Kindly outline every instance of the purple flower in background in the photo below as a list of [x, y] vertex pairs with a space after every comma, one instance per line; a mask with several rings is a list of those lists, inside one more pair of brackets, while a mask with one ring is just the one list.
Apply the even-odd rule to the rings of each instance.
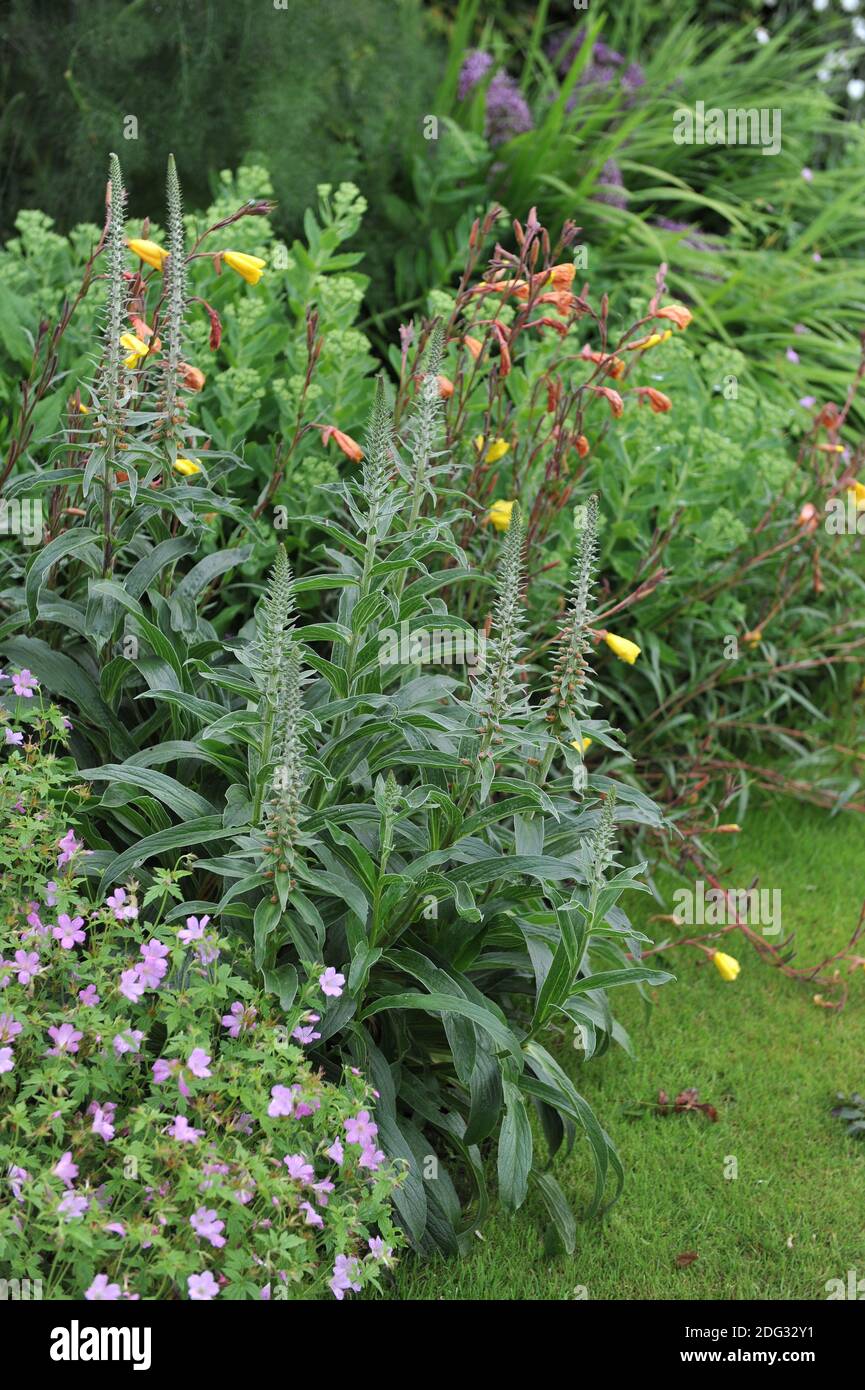
[[326, 968], [323, 973], [319, 976], [318, 981], [323, 993], [330, 997], [338, 997], [342, 994], [345, 983], [345, 976], [331, 966]]
[[14, 1055], [11, 1046], [0, 1047], [0, 1075], [9, 1072], [14, 1069]]
[[71, 1186], [73, 1181], [78, 1175], [79, 1170], [72, 1160], [72, 1156], [71, 1151], [66, 1151], [52, 1170], [53, 1174], [62, 1180], [67, 1187]]
[[12, 1042], [14, 1039], [22, 1030], [23, 1025], [14, 1018], [14, 1015], [5, 1013], [0, 1014], [0, 1042]]
[[100, 1002], [100, 998], [92, 982], [78, 992], [78, 997], [81, 1003], [85, 1007], [94, 1007]]
[[273, 1118], [280, 1117], [291, 1117], [293, 1108], [294, 1094], [293, 1089], [282, 1085], [276, 1085], [271, 1088], [271, 1101], [268, 1107], [268, 1115]]
[[492, 147], [505, 143], [517, 135], [532, 129], [533, 123], [531, 112], [516, 80], [503, 70], [495, 74], [488, 87], [486, 97], [485, 135]]
[[213, 1247], [220, 1248], [226, 1244], [225, 1238], [220, 1234], [224, 1229], [225, 1223], [217, 1218], [216, 1210], [201, 1206], [190, 1218], [190, 1223], [199, 1238], [207, 1239]]
[[175, 1059], [171, 1060], [160, 1058], [152, 1065], [152, 1071], [153, 1079], [155, 1084], [162, 1084], [179, 1069], [179, 1062]]
[[347, 1290], [360, 1291], [361, 1285], [357, 1280], [357, 1275], [359, 1271], [356, 1258], [338, 1254], [334, 1265], [333, 1276], [329, 1282], [331, 1290], [338, 1301], [342, 1301]]
[[365, 1145], [369, 1143], [378, 1132], [378, 1127], [371, 1119], [370, 1113], [366, 1110], [362, 1110], [354, 1117], [350, 1117], [343, 1122], [347, 1137], [347, 1142]]
[[377, 1170], [385, 1160], [386, 1156], [382, 1151], [377, 1149], [374, 1143], [364, 1146], [358, 1164], [358, 1168], [367, 1168], [373, 1171]]
[[113, 1040], [114, 1053], [119, 1056], [129, 1053], [137, 1053], [140, 1049], [140, 1044], [143, 1040], [144, 1034], [142, 1030], [130, 1029], [122, 1033], [116, 1034]]
[[314, 1169], [304, 1156], [299, 1154], [291, 1154], [284, 1157], [283, 1162], [287, 1168], [290, 1178], [304, 1183], [310, 1183], [314, 1177]]
[[63, 1197], [58, 1205], [57, 1211], [69, 1221], [82, 1218], [89, 1206], [88, 1199], [69, 1190]]
[[45, 897], [45, 903], [47, 907], [54, 907], [57, 902], [57, 884], [54, 880], [46, 882]]
[[312, 1188], [316, 1195], [316, 1199], [321, 1207], [327, 1207], [329, 1200], [329, 1194], [335, 1190], [335, 1186], [333, 1182], [328, 1179], [321, 1179], [312, 1184]]
[[92, 1132], [97, 1134], [107, 1143], [114, 1139], [115, 1131], [113, 1121], [116, 1104], [108, 1102], [101, 1106], [95, 1103], [91, 1104], [88, 1111], [93, 1115]]
[[338, 1137], [331, 1146], [325, 1150], [326, 1155], [339, 1165], [343, 1164], [344, 1152], [342, 1144]]
[[127, 896], [125, 890], [119, 886], [106, 900], [106, 905], [111, 908], [117, 921], [132, 920], [136, 919], [138, 915], [138, 909], [132, 901], [127, 902]]
[[18, 984], [27, 985], [41, 972], [40, 958], [37, 952], [26, 952], [18, 949], [15, 953], [14, 963], [17, 974]]
[[302, 1044], [309, 1044], [316, 1040], [320, 1039], [321, 1034], [313, 1030], [312, 1026], [297, 1026], [292, 1033], [292, 1037]]
[[322, 1217], [308, 1201], [304, 1201], [300, 1203], [300, 1208], [305, 1214], [305, 1223], [317, 1227], [323, 1228], [324, 1223]]
[[812, 396], [805, 396], [800, 398], [798, 403], [802, 407], [808, 409], [812, 409], [816, 403], [816, 397]]
[[71, 920], [67, 913], [62, 913], [58, 915], [58, 925], [53, 928], [53, 935], [60, 943], [63, 949], [71, 949], [77, 944], [84, 944], [87, 935], [82, 931], [84, 920], [80, 915]]
[[237, 1038], [242, 1031], [250, 1031], [256, 1027], [257, 1010], [252, 1006], [245, 1007], [242, 1002], [238, 1000], [231, 1005], [229, 1013], [222, 1016], [221, 1022], [232, 1038]]
[[622, 173], [617, 163], [610, 158], [604, 165], [599, 176], [595, 192], [593, 196], [594, 201], [620, 208], [626, 208], [629, 194], [624, 190]]
[[23, 732], [19, 732], [14, 731], [7, 726], [4, 731], [5, 743], [8, 745], [21, 745], [23, 742]]
[[19, 672], [11, 677], [15, 694], [20, 697], [27, 698], [32, 698], [35, 690], [39, 688], [39, 680], [25, 667]]
[[80, 1031], [75, 1030], [71, 1024], [65, 1023], [57, 1027], [49, 1027], [48, 1032], [55, 1046], [47, 1050], [47, 1055], [58, 1056], [65, 1052], [74, 1053], [78, 1051], [78, 1045], [83, 1035]]
[[102, 1273], [96, 1276], [90, 1286], [85, 1292], [84, 1297], [87, 1301], [117, 1301], [121, 1295], [120, 1286], [116, 1283], [110, 1283], [106, 1274]]
[[493, 59], [491, 55], [482, 50], [476, 49], [467, 51], [460, 70], [458, 82], [458, 100], [464, 100], [475, 86], [483, 80], [493, 63]]
[[187, 1068], [193, 1076], [202, 1079], [211, 1077], [212, 1073], [208, 1067], [212, 1057], [200, 1048], [196, 1048], [191, 1052], [187, 1062]]
[[786, 349], [786, 359], [793, 364], [799, 364], [800, 360], [798, 353], [791, 346]]
[[74, 854], [82, 848], [82, 842], [77, 842], [73, 829], [69, 829], [59, 842], [59, 846], [61, 850], [61, 854], [58, 858], [58, 867], [62, 867], [71, 860]]
[[197, 1130], [190, 1126], [185, 1116], [177, 1115], [166, 1132], [178, 1142], [196, 1144], [205, 1132]]
[[388, 1246], [386, 1247], [381, 1237], [373, 1237], [368, 1242], [370, 1251], [374, 1259], [386, 1262], [389, 1260], [393, 1253], [392, 1247]]
[[23, 1203], [24, 1199], [22, 1193], [22, 1183], [29, 1180], [29, 1175], [28, 1171], [16, 1165], [10, 1165], [8, 1172], [8, 1179], [11, 1190], [16, 1201]]
[[179, 930], [178, 937], [185, 945], [189, 945], [195, 940], [203, 939], [206, 927], [210, 920], [209, 915], [204, 915], [200, 920], [194, 916], [189, 916], [186, 921], [186, 927]]
[[130, 1002], [137, 1003], [146, 991], [147, 987], [138, 970], [132, 968], [122, 972], [119, 990]]
[[210, 1270], [202, 1273], [188, 1276], [187, 1282], [190, 1301], [209, 1301], [219, 1294], [219, 1287]]
[[810, 183], [813, 179], [813, 172], [810, 167], [804, 166], [801, 171], [801, 176], [806, 182]]

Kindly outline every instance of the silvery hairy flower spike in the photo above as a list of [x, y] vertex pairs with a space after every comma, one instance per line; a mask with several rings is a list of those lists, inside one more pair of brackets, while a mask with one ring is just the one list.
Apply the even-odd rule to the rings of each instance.
[[565, 622], [559, 637], [559, 645], [551, 685], [551, 694], [547, 703], [547, 720], [562, 725], [588, 717], [587, 684], [592, 672], [587, 659], [592, 646], [587, 633], [591, 618], [592, 588], [597, 561], [598, 545], [597, 533], [598, 499], [593, 495], [585, 504], [578, 551], [573, 568], [571, 595], [568, 605]]
[[187, 298], [187, 269], [185, 259], [182, 196], [174, 156], [169, 154], [167, 177], [168, 245], [169, 255], [165, 264], [166, 322], [166, 349], [164, 361], [164, 410], [169, 427], [179, 422], [179, 380], [182, 357], [182, 341]]
[[482, 752], [490, 742], [502, 742], [505, 722], [524, 717], [527, 711], [527, 700], [520, 658], [523, 647], [521, 624], [525, 531], [519, 504], [514, 504], [509, 527], [505, 535], [499, 568], [494, 620], [487, 654], [486, 671], [476, 688], [483, 729]]

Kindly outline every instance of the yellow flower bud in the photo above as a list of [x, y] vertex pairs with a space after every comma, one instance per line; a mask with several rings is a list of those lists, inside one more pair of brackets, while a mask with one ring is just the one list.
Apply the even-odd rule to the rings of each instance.
[[590, 737], [586, 736], [581, 740], [571, 740], [571, 746], [578, 751], [585, 753], [593, 741]]
[[[484, 456], [484, 461], [488, 463], [495, 463], [505, 455], [509, 450], [509, 443], [500, 437], [490, 443]], [[484, 438], [482, 434], [475, 437], [474, 444], [477, 451], [480, 453], [484, 445]]]
[[135, 369], [141, 359], [147, 356], [149, 349], [146, 343], [134, 333], [128, 332], [121, 335], [120, 342], [121, 346], [126, 349], [129, 355], [124, 361], [125, 366], [130, 369]]
[[641, 648], [636, 644], [628, 639], [623, 638], [608, 632], [604, 636], [604, 640], [608, 646], [619, 659], [629, 664], [634, 664], [641, 652]]
[[254, 285], [258, 283], [266, 264], [266, 260], [244, 253], [229, 251], [223, 252], [223, 258], [227, 265], [243, 278], [247, 283]]
[[153, 241], [144, 239], [129, 239], [126, 244], [133, 254], [155, 269], [162, 271], [166, 260], [168, 259], [169, 253]]
[[861, 510], [865, 509], [865, 484], [858, 481], [854, 480], [848, 489], [848, 493], [852, 494], [854, 498], [856, 509]]
[[515, 505], [515, 500], [499, 500], [494, 503], [487, 516], [486, 520], [492, 523], [496, 530], [503, 532], [509, 530], [513, 509]]
[[184, 476], [192, 476], [202, 471], [200, 465], [196, 462], [186, 458], [178, 457], [173, 465], [176, 470]]
[[730, 982], [734, 982], [740, 972], [741, 968], [740, 964], [736, 958], [719, 951], [715, 951], [712, 958], [717, 969], [723, 980]]

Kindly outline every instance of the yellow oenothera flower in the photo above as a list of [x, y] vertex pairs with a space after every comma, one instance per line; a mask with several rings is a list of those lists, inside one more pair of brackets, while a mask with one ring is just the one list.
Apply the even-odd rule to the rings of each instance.
[[192, 476], [202, 471], [200, 465], [196, 462], [186, 458], [178, 457], [173, 465], [175, 469], [184, 476]]
[[[495, 463], [505, 455], [509, 450], [509, 445], [507, 441], [502, 438], [497, 438], [490, 443], [484, 456], [484, 461], [488, 463]], [[477, 451], [480, 453], [484, 445], [484, 438], [482, 434], [475, 437], [474, 444]]]
[[227, 265], [242, 277], [247, 283], [254, 285], [258, 283], [266, 265], [266, 261], [258, 257], [243, 253], [231, 251], [224, 251], [223, 258]]
[[586, 736], [581, 740], [572, 740], [571, 745], [575, 750], [585, 753], [593, 741], [590, 736]]
[[712, 958], [717, 969], [722, 978], [728, 982], [735, 981], [740, 972], [741, 968], [740, 964], [736, 958], [722, 952], [715, 951]]
[[856, 509], [859, 510], [865, 509], [865, 484], [858, 481], [854, 480], [848, 489], [848, 493], [853, 495], [855, 502]]
[[126, 349], [129, 355], [125, 360], [126, 368], [134, 369], [140, 360], [148, 354], [149, 349], [146, 343], [134, 333], [127, 332], [121, 335], [120, 342], [121, 346]]
[[604, 640], [608, 646], [619, 659], [629, 664], [634, 664], [641, 652], [641, 648], [636, 644], [628, 639], [623, 638], [608, 632], [604, 636]]
[[487, 516], [486, 520], [492, 523], [495, 528], [501, 532], [507, 531], [510, 526], [513, 509], [516, 504], [515, 500], [499, 500], [494, 503]]
[[162, 271], [169, 255], [167, 251], [151, 240], [143, 239], [128, 239], [126, 245], [139, 258], [157, 270]]

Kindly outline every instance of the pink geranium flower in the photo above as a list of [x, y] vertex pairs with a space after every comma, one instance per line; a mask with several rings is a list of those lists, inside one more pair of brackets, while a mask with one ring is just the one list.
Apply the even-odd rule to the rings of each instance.
[[117, 1301], [121, 1296], [120, 1284], [110, 1283], [106, 1274], [102, 1273], [95, 1277], [89, 1288], [85, 1291], [84, 1298], [89, 1301]]
[[345, 976], [331, 966], [326, 968], [320, 976], [318, 981], [323, 993], [330, 997], [338, 997], [342, 994], [345, 983]]

